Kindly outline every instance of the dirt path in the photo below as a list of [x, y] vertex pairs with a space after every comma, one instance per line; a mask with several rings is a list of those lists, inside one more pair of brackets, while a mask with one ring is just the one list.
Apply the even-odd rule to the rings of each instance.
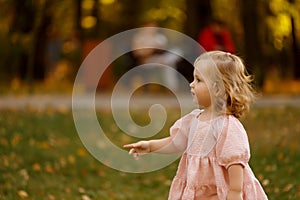
[[[37, 95], [15, 96], [7, 95], [9, 96], [0, 96], [0, 109], [26, 109], [28, 108], [42, 110], [49, 108], [58, 109], [72, 109], [72, 95]], [[154, 104], [161, 104], [166, 107], [172, 108], [173, 107], [179, 107], [179, 104], [177, 100], [174, 96], [166, 96], [162, 95], [144, 96], [140, 95], [130, 99], [130, 106], [139, 108], [148, 107]], [[258, 99], [257, 100], [254, 105], [256, 107], [300, 107], [300, 96], [287, 96], [263, 96]], [[110, 109], [111, 105], [111, 99], [110, 95], [97, 95], [95, 101], [95, 108], [100, 110], [103, 109]], [[187, 109], [196, 107], [192, 101], [190, 95], [185, 94], [180, 96], [180, 102], [182, 102], [182, 106]], [[128, 107], [128, 99], [124, 96], [120, 95], [113, 103], [113, 105], [120, 109]], [[86, 96], [82, 96], [76, 99], [77, 105], [83, 108], [87, 107], [91, 107], [90, 102], [90, 97]]]

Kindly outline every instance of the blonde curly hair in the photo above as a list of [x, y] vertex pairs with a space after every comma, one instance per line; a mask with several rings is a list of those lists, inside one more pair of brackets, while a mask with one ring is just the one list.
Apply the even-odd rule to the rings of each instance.
[[202, 54], [197, 58], [194, 65], [197, 70], [202, 74], [209, 89], [211, 98], [212, 106], [215, 111], [221, 114], [225, 114], [232, 115], [238, 118], [242, 117], [249, 111], [250, 107], [254, 100], [256, 93], [252, 85], [253, 78], [249, 75], [241, 58], [233, 54], [221, 51], [211, 51]]

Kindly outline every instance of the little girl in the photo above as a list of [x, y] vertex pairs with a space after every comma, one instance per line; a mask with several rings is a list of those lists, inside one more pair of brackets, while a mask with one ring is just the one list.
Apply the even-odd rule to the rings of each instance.
[[177, 121], [170, 129], [170, 136], [162, 139], [146, 141], [143, 141], [123, 146], [130, 149], [129, 153], [136, 158], [143, 154], [152, 152], [159, 153], [168, 153], [183, 152], [176, 175], [172, 183], [169, 194], [169, 200], [192, 200], [196, 199], [215, 200], [240, 200], [244, 199], [251, 200], [265, 200], [267, 197], [260, 184], [254, 175], [248, 164], [250, 156], [250, 152], [248, 140], [246, 132], [239, 120], [248, 110], [254, 98], [254, 91], [251, 86], [252, 79], [247, 73], [244, 65], [242, 61], [238, 56], [228, 53], [220, 51], [211, 51], [203, 54], [197, 58], [194, 64], [194, 80], [190, 85], [194, 102], [198, 104], [203, 109], [197, 109], [186, 115]]

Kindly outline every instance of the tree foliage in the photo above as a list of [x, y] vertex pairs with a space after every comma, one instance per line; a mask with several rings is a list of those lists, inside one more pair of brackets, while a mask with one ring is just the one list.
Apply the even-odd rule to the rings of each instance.
[[[195, 39], [210, 18], [215, 17], [223, 19], [231, 31], [239, 53], [245, 57], [253, 71], [263, 78], [267, 65], [273, 65], [275, 60], [280, 69], [289, 67], [292, 74], [294, 59], [298, 56], [295, 49], [298, 45], [300, 24], [300, 2], [296, 0], [265, 0], [261, 1], [243, 0], [207, 0], [203, 1], [193, 0], [154, 0], [150, 1], [144, 0], [135, 1], [127, 0], [120, 1], [114, 0], [75, 0], [71, 1], [43, 0], [32, 1], [28, 0], [21, 1], [15, 0], [2, 0], [0, 4], [1, 9], [0, 18], [0, 43], [2, 47], [0, 51], [0, 62], [1, 80], [5, 78], [38, 79], [42, 80], [47, 76], [48, 70], [47, 50], [51, 42], [58, 40], [61, 44], [57, 53], [60, 58], [70, 58], [68, 50], [72, 42], [77, 39], [78, 51], [83, 42], [92, 38], [100, 40], [104, 39], [122, 31], [140, 26], [147, 21], [157, 21], [159, 26], [177, 30], [185, 33]], [[80, 65], [80, 59], [71, 60], [71, 67], [76, 71], [75, 65]], [[291, 62], [284, 62], [278, 59], [285, 56]], [[294, 26], [290, 23], [293, 17]], [[80, 58], [80, 54], [75, 55]]]

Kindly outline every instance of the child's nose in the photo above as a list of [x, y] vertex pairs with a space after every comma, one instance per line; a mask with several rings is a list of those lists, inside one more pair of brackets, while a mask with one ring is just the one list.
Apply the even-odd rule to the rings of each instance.
[[194, 84], [194, 81], [190, 83], [190, 87], [192, 88]]

